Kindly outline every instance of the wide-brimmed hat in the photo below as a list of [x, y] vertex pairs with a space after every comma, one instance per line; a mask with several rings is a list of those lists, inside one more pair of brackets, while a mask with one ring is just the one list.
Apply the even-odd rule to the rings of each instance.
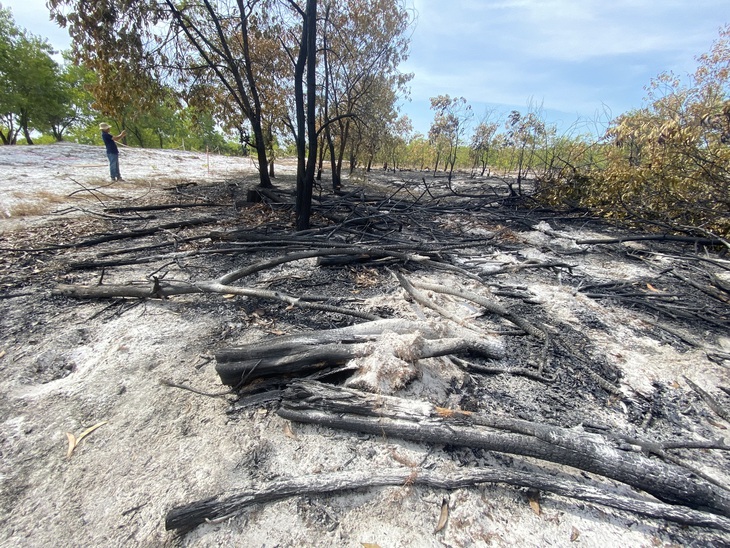
[[99, 127], [101, 130], [106, 130], [111, 128], [111, 126], [109, 124], [105, 123], [101, 123], [100, 122]]

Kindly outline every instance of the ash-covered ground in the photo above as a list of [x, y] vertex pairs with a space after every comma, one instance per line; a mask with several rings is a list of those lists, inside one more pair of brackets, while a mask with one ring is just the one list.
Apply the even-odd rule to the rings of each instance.
[[[637, 235], [577, 212], [555, 213], [508, 201], [504, 181], [460, 175], [449, 185], [443, 177], [411, 172], [358, 174], [345, 181], [344, 195], [334, 196], [324, 180], [316, 190], [312, 230], [293, 243], [293, 209], [287, 203], [245, 202], [258, 180], [251, 160], [180, 151], [124, 149], [120, 163], [125, 182], [110, 183], [102, 147], [61, 145], [1, 148], [0, 295], [0, 452], [0, 543], [4, 546], [369, 546], [721, 545], [730, 543], [728, 533], [655, 520], [542, 492], [539, 503], [525, 489], [490, 483], [451, 491], [408, 485], [297, 497], [252, 507], [235, 516], [180, 534], [165, 530], [165, 516], [173, 507], [280, 479], [306, 475], [393, 468], [460, 470], [474, 466], [502, 466], [584, 477], [594, 476], [532, 459], [451, 445], [433, 445], [289, 422], [276, 415], [276, 401], [241, 407], [235, 393], [212, 398], [170, 385], [185, 385], [207, 393], [224, 392], [212, 357], [220, 349], [293, 333], [314, 332], [364, 321], [350, 315], [309, 309], [270, 299], [212, 293], [153, 298], [76, 299], [57, 294], [58, 285], [198, 283], [323, 242], [396, 250], [430, 258], [423, 262], [395, 257], [341, 263], [304, 259], [261, 270], [236, 282], [241, 287], [280, 292], [382, 317], [432, 322], [494, 338], [505, 350], [500, 360], [468, 355], [423, 359], [414, 364], [413, 380], [393, 395], [444, 407], [668, 444], [723, 441], [729, 427], [692, 385], [705, 389], [727, 413], [730, 396], [720, 388], [730, 386], [730, 262], [722, 247], [654, 240], [585, 245], [581, 241]], [[459, 290], [494, 302], [548, 334], [549, 345], [472, 301], [434, 290], [424, 292], [441, 313], [413, 298], [396, 279], [395, 271], [416, 283]], [[676, 449], [671, 457], [726, 486], [730, 484], [728, 452], [718, 449]], [[293, 161], [277, 163], [276, 191], [291, 198], [295, 186]], [[449, 510], [445, 528], [437, 527], [445, 498]], [[69, 454], [69, 433], [76, 440], [93, 426]], [[270, 386], [285, 387], [288, 379], [272, 379]], [[613, 489], [615, 481], [593, 478]]]

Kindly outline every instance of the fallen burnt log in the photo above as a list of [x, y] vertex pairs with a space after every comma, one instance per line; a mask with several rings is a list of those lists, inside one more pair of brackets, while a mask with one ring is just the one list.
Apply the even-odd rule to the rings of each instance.
[[57, 244], [43, 248], [29, 249], [27, 251], [35, 252], [42, 251], [49, 251], [72, 248], [91, 247], [99, 244], [126, 239], [133, 239], [151, 235], [162, 231], [181, 228], [187, 228], [200, 225], [217, 223], [218, 219], [211, 217], [204, 217], [206, 218], [191, 219], [163, 224], [155, 227], [136, 229], [110, 234], [103, 234], [95, 236], [89, 239], [80, 241], [73, 243]]
[[203, 207], [222, 207], [222, 205], [208, 202], [195, 202], [193, 203], [159, 204], [136, 206], [132, 206], [109, 208], [105, 208], [104, 211], [110, 213], [115, 213], [119, 214], [126, 213], [144, 211], [157, 211], [173, 209], [185, 209]]
[[[404, 375], [408, 375], [408, 365], [425, 358], [465, 352], [470, 352], [493, 358], [501, 358], [504, 352], [502, 345], [494, 338], [467, 336], [456, 336], [445, 328], [427, 323], [396, 319], [374, 321], [342, 328], [283, 336], [218, 351], [215, 356], [217, 362], [216, 369], [223, 383], [232, 386], [238, 386], [243, 379], [250, 380], [264, 376], [283, 375], [294, 373], [303, 374], [354, 359], [367, 358], [377, 353], [376, 361], [391, 360], [405, 365]], [[390, 379], [380, 379], [393, 385], [400, 382], [396, 368], [392, 368], [388, 373]]]
[[698, 526], [730, 531], [730, 519], [680, 506], [676, 506], [610, 491], [604, 487], [561, 477], [552, 474], [501, 467], [497, 468], [480, 468], [445, 472], [424, 469], [396, 468], [380, 470], [352, 471], [309, 475], [297, 478], [274, 480], [258, 488], [251, 488], [225, 498], [214, 497], [173, 508], [166, 515], [165, 524], [166, 530], [189, 531], [202, 524], [220, 522], [241, 513], [247, 508], [257, 504], [272, 502], [295, 496], [308, 496], [352, 490], [388, 486], [418, 485], [450, 490], [470, 487], [484, 483], [498, 483], [536, 489], [653, 518], [661, 519], [687, 525]]
[[576, 240], [576, 244], [585, 245], [610, 244], [639, 241], [666, 241], [686, 243], [698, 245], [708, 245], [715, 246], [728, 244], [721, 238], [710, 238], [687, 236], [681, 236], [665, 234], [659, 234], [653, 235], [628, 235], [623, 237], [611, 238], [584, 239]]
[[439, 408], [428, 403], [372, 394], [313, 382], [300, 381], [293, 384], [286, 390], [278, 414], [284, 418], [294, 421], [319, 424], [330, 427], [414, 441], [472, 447], [535, 458], [572, 467], [606, 477], [642, 490], [662, 501], [730, 517], [730, 491], [696, 476], [689, 470], [635, 453], [621, 450], [603, 436], [516, 419], [490, 417], [461, 411]]
[[[680, 291], [672, 293], [659, 291], [649, 287], [644, 288], [638, 282], [611, 282], [584, 286], [578, 289], [580, 293], [592, 299], [599, 300], [603, 299], [612, 300], [628, 307], [644, 309], [655, 315], [671, 320], [700, 321], [725, 329], [730, 325], [730, 319], [727, 314], [726, 298], [721, 294], [709, 295], [721, 302], [717, 307], [702, 299], [695, 293]], [[702, 291], [700, 285], [682, 276], [684, 282]]]
[[204, 293], [213, 293], [227, 295], [234, 295], [282, 302], [292, 306], [309, 309], [348, 315], [367, 320], [374, 320], [379, 318], [373, 314], [322, 303], [310, 302], [304, 297], [294, 297], [278, 291], [274, 291], [226, 285], [217, 281], [202, 281], [194, 283], [178, 282], [172, 283], [155, 279], [151, 282], [143, 282], [135, 284], [115, 284], [90, 286], [59, 284], [52, 290], [52, 295], [87, 299], [132, 298], [153, 298], [164, 299], [170, 296]]

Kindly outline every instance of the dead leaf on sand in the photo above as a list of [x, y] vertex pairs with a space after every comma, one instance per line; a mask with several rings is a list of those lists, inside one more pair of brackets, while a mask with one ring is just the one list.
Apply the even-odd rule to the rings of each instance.
[[440, 516], [434, 533], [438, 533], [444, 529], [448, 520], [449, 514], [449, 501], [448, 497], [444, 497], [442, 501]]
[[298, 440], [299, 439], [293, 431], [290, 422], [286, 422], [284, 426], [284, 434], [288, 437], [294, 440]]
[[530, 489], [527, 494], [529, 503], [533, 511], [537, 516], [541, 516], [540, 496], [540, 492], [535, 489]]
[[84, 438], [100, 427], [106, 424], [109, 421], [102, 421], [84, 430], [77, 438], [73, 433], [67, 432], [66, 433], [68, 439], [68, 443], [67, 458], [71, 457], [75, 449]]
[[70, 458], [76, 446], [77, 442], [76, 438], [75, 437], [72, 433], [66, 432], [67, 437], [68, 439], [68, 443], [67, 458]]

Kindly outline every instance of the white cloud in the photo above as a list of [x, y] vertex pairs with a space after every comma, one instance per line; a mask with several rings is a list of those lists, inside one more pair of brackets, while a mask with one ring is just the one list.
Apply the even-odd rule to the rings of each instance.
[[430, 97], [440, 93], [466, 97], [469, 101], [523, 106], [531, 98], [544, 102], [546, 108], [590, 116], [606, 103], [615, 114], [641, 106], [645, 85], [660, 72], [670, 69], [682, 75], [694, 70], [696, 56], [708, 50], [723, 22], [717, 15], [727, 12], [726, 0], [663, 0], [614, 0], [610, 2], [595, 0], [453, 0], [447, 4], [434, 0], [415, 0], [414, 5], [419, 15], [418, 26], [413, 36], [411, 57], [406, 70], [417, 73], [412, 85], [414, 99]]
[[700, 52], [695, 49], [709, 46], [706, 42], [708, 31], [714, 33], [722, 22], [717, 15], [727, 10], [726, 2], [717, 0], [700, 0], [695, 2], [661, 1], [534, 0], [493, 1], [453, 0], [447, 5], [448, 14], [444, 13], [444, 2], [432, 0], [416, 0], [415, 5], [419, 18], [415, 39], [429, 42], [435, 47], [442, 47], [446, 50], [458, 48], [465, 55], [479, 51], [486, 54], [493, 48], [531, 57], [567, 61], [581, 61], [592, 57], [690, 49], [693, 55]]

